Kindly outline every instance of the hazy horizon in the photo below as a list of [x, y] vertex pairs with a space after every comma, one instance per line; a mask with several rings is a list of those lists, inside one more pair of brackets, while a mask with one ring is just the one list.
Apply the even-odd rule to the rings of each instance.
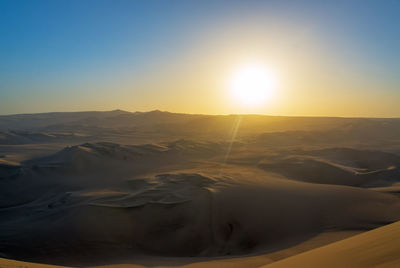
[[[243, 113], [296, 116], [395, 117], [400, 117], [400, 84], [399, 23], [400, 2], [396, 1], [295, 1], [167, 1], [21, 1], [0, 1], [0, 31], [2, 38], [0, 45], [0, 114], [14, 114], [62, 111], [111, 110], [115, 107], [125, 110], [166, 110], [171, 112], [205, 114], [232, 114]], [[273, 88], [259, 101], [257, 95], [250, 96], [245, 89], [249, 81], [242, 81], [240, 94], [232, 91], [232, 81], [239, 79], [247, 65], [266, 70]]]
[[287, 117], [310, 118], [314, 117], [319, 118], [351, 118], [382, 119], [400, 119], [400, 116], [383, 117], [371, 116], [340, 116], [318, 115], [282, 115], [255, 113], [228, 113], [224, 114], [202, 113], [179, 112], [175, 112], [164, 110], [157, 109], [151, 110], [140, 110], [142, 111], [134, 110], [127, 110], [121, 109], [115, 108], [117, 109], [105, 110], [84, 110], [80, 111], [76, 110], [68, 111], [52, 111], [19, 113], [4, 114], [0, 114], [0, 116], [28, 115], [39, 114], [64, 113], [79, 113], [102, 112], [113, 112], [118, 111], [130, 113], [147, 113], [156, 112], [176, 114], [198, 115], [221, 116], [241, 115], [245, 116], [249, 116], [254, 115], [254, 116]]

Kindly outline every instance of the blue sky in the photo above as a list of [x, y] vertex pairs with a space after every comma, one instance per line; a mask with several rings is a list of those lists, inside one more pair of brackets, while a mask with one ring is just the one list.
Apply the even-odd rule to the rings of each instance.
[[[326, 79], [331, 94], [337, 94], [337, 105], [348, 96], [358, 102], [359, 112], [350, 110], [340, 116], [400, 116], [395, 100], [400, 100], [400, 1], [181, 1], [72, 1], [14, 1], [0, 0], [0, 114], [56, 111], [125, 109], [130, 110], [142, 110], [161, 109], [180, 112], [235, 113], [234, 105], [217, 105], [221, 102], [213, 92], [221, 90], [207, 72], [207, 68], [223, 73], [218, 64], [224, 61], [229, 65], [226, 58], [217, 59], [212, 53], [220, 54], [228, 48], [231, 54], [252, 53], [257, 49], [273, 50], [267, 44], [274, 43], [276, 47], [288, 45], [291, 54], [296, 48], [306, 62], [307, 53], [313, 53], [313, 77], [320, 78], [318, 67], [323, 75], [335, 77], [338, 73], [338, 79]], [[335, 115], [334, 107], [327, 110], [320, 106], [314, 110], [304, 108], [314, 106], [301, 99], [296, 112], [283, 105], [258, 111], [273, 114]], [[311, 88], [310, 98], [316, 103], [324, 95]], [[186, 106], [179, 103], [193, 101], [192, 96], [200, 97], [195, 105]], [[308, 94], [300, 85], [292, 96]], [[234, 42], [242, 39], [249, 40], [236, 48]], [[289, 96], [281, 102], [293, 103]], [[382, 103], [371, 105], [371, 98]], [[313, 83], [312, 78], [305, 75], [309, 84]], [[286, 80], [293, 79], [288, 74]], [[296, 86], [302, 78], [297, 78]], [[370, 97], [362, 98], [364, 93]]]

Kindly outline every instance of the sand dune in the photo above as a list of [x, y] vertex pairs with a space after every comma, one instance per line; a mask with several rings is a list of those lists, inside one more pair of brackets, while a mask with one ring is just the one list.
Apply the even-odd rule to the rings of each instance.
[[366, 171], [372, 171], [382, 169], [386, 169], [390, 167], [395, 167], [400, 165], [400, 156], [396, 154], [381, 151], [377, 150], [359, 150], [352, 148], [339, 148], [330, 148], [317, 150], [303, 151], [296, 153], [308, 155], [315, 156], [335, 162], [343, 165], [348, 166]]
[[0, 158], [0, 179], [14, 177], [19, 175], [21, 171], [21, 166], [17, 163], [11, 161], [5, 160], [7, 159]]
[[229, 139], [233, 128], [240, 121], [240, 127], [236, 133], [238, 137], [253, 135], [258, 142], [265, 145], [280, 146], [296, 145], [297, 146], [330, 144], [347, 146], [357, 144], [357, 146], [388, 148], [399, 145], [400, 129], [400, 120], [395, 118], [389, 119], [309, 117], [294, 117], [251, 115], [198, 115], [171, 113], [158, 111], [133, 113], [119, 110], [104, 112], [47, 113], [41, 114], [31, 114], [0, 116], [0, 130], [18, 137], [3, 137], [0, 133], [0, 144], [8, 144], [44, 142], [59, 142], [63, 139], [57, 135], [70, 134], [72, 140], [81, 141], [90, 141], [79, 137], [81, 135], [89, 136], [91, 141], [98, 140], [115, 141], [116, 138], [124, 139], [123, 143], [138, 142], [153, 142], [167, 139], [172, 140], [180, 138], [206, 138], [223, 140]]
[[69, 146], [60, 151], [50, 155], [29, 160], [22, 163], [25, 171], [34, 175], [39, 174], [42, 178], [51, 174], [63, 176], [66, 174], [77, 174], [75, 175], [90, 174], [99, 177], [125, 174], [126, 177], [148, 172], [157, 168], [174, 164], [183, 164], [201, 158], [211, 157], [223, 153], [224, 144], [211, 142], [198, 142], [183, 140], [178, 141], [155, 144], [127, 145], [123, 145], [107, 142], [89, 143], [73, 146]]
[[[398, 267], [400, 263], [398, 256], [400, 249], [399, 243], [397, 243], [400, 233], [400, 223], [398, 222], [358, 235], [302, 253], [293, 256], [264, 266], [263, 262], [270, 262], [268, 255], [265, 256], [210, 260], [198, 260], [194, 259], [185, 261], [194, 262], [190, 264], [177, 264], [177, 260], [169, 259], [171, 260], [164, 259], [154, 260], [152, 267], [185, 267], [189, 268], [202, 267], [234, 267], [238, 268], [251, 267], [261, 267], [266, 268], [285, 267]], [[41, 268], [52, 267], [62, 267], [58, 266], [23, 262], [0, 258], [0, 267], [10, 268], [23, 267]], [[99, 267], [129, 268], [150, 267], [150, 265], [119, 264], [104, 266], [96, 266]], [[166, 266], [160, 265], [159, 262], [169, 262], [170, 264]]]
[[61, 267], [67, 267], [63, 266], [49, 265], [37, 263], [27, 262], [12, 260], [1, 258], [0, 259], [0, 267], [3, 268], [23, 268], [21, 267], [28, 268], [47, 268], [56, 267], [54, 268]]
[[23, 144], [46, 143], [52, 143], [69, 141], [70, 142], [77, 142], [87, 140], [91, 136], [85, 134], [73, 132], [57, 132], [53, 133], [49, 132], [44, 132], [22, 131], [17, 131], [13, 130], [15, 131], [10, 131], [0, 132], [0, 145], [18, 145]]
[[400, 267], [400, 262], [399, 254], [400, 250], [400, 243], [397, 242], [400, 238], [400, 223], [398, 222], [344, 240], [313, 250], [303, 253], [263, 267], [264, 268], [293, 267], [381, 267]]
[[[208, 267], [258, 267], [343, 238], [400, 220], [400, 202], [398, 191], [400, 161], [398, 136], [382, 132], [389, 126], [396, 132], [397, 120], [382, 119], [304, 118], [244, 116], [241, 122], [242, 130], [233, 141], [233, 127], [239, 116], [211, 116], [174, 114], [157, 111], [149, 113], [131, 113], [120, 111], [98, 113], [21, 115], [0, 118], [0, 124], [24, 128], [31, 141], [21, 140], [16, 144], [0, 145], [0, 256], [21, 260], [72, 266], [111, 265], [124, 262], [130, 265]], [[62, 134], [69, 129], [86, 135], [83, 142], [77, 142]], [[367, 139], [354, 142], [361, 132], [378, 126], [382, 127]], [[349, 134], [339, 139], [335, 137], [339, 130]]]
[[[85, 260], [91, 256], [107, 256], [113, 248], [118, 248], [120, 252], [111, 251], [112, 255], [125, 254], [144, 253], [173, 256], [215, 256], [263, 251], [278, 247], [294, 237], [301, 240], [320, 232], [328, 230], [367, 229], [398, 220], [400, 213], [400, 203], [397, 197], [369, 190], [329, 185], [320, 185], [264, 178], [264, 183], [257, 180], [245, 182], [233, 177], [208, 177], [194, 173], [159, 174], [155, 177], [130, 179], [126, 180], [113, 178], [106, 189], [91, 189], [87, 187], [79, 190], [67, 187], [53, 188], [51, 193], [42, 193], [40, 197], [23, 204], [19, 203], [2, 208], [1, 238], [8, 246], [0, 249], [11, 256], [18, 256], [23, 251], [28, 259], [51, 261], [45, 257], [52, 256], [52, 260], [59, 258], [71, 265], [65, 258], [74, 256], [74, 260]], [[97, 262], [101, 261], [101, 257], [96, 257]]]
[[400, 176], [400, 170], [395, 166], [393, 166], [388, 163], [386, 168], [374, 170], [368, 170], [347, 166], [320, 158], [305, 156], [286, 156], [281, 158], [267, 159], [258, 164], [263, 169], [270, 171], [279, 173], [291, 179], [315, 183], [330, 184], [357, 186], [380, 185], [389, 185], [397, 181]]

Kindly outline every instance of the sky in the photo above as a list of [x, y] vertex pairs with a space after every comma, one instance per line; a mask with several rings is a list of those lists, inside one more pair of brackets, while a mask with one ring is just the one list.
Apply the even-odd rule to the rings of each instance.
[[[254, 113], [276, 115], [374, 117], [400, 117], [400, 0], [322, 1], [232, 1], [116, 0], [55, 0], [42, 1], [0, 0], [0, 114], [122, 109], [129, 111], [148, 111], [158, 109], [172, 112], [218, 114]], [[248, 63], [257, 63], [267, 67], [277, 81], [272, 98], [258, 105], [246, 106], [233, 99], [228, 85], [235, 73]]]

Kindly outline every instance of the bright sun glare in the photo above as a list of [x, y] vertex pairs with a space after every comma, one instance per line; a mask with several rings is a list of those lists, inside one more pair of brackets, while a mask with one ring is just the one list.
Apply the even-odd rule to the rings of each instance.
[[231, 78], [229, 85], [229, 89], [231, 93], [235, 99], [238, 103], [244, 106], [251, 107], [259, 106], [269, 101], [273, 98], [276, 93], [277, 89], [277, 84], [276, 77], [269, 69], [262, 65], [258, 64], [252, 64], [250, 65], [243, 66], [236, 71]]

